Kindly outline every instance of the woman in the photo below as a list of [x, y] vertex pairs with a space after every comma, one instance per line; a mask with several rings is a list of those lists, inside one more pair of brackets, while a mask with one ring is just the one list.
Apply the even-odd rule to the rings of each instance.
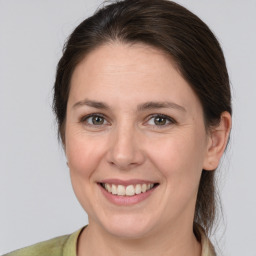
[[54, 110], [58, 121], [59, 133], [66, 155], [75, 194], [88, 215], [89, 225], [70, 235], [57, 238], [11, 253], [7, 255], [171, 255], [189, 255], [196, 256], [216, 255], [215, 251], [207, 237], [213, 225], [216, 212], [214, 174], [227, 144], [231, 127], [231, 101], [229, 81], [223, 53], [215, 37], [206, 25], [196, 16], [184, 8], [172, 2], [163, 0], [127, 0], [114, 3], [100, 9], [91, 17], [82, 22], [74, 31], [66, 43], [62, 57], [59, 61], [54, 89]]

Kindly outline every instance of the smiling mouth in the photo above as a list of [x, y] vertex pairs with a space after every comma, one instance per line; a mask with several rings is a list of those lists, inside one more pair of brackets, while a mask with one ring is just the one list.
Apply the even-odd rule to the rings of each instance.
[[138, 184], [123, 186], [125, 185], [120, 185], [105, 183], [99, 183], [107, 192], [113, 195], [122, 196], [132, 196], [141, 194], [153, 189], [159, 185], [159, 183], [152, 183], [148, 184], [144, 183], [142, 184]]

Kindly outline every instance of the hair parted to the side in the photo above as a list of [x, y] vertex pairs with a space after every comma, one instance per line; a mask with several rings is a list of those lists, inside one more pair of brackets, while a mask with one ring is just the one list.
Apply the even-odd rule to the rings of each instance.
[[[230, 88], [228, 75], [224, 57], [220, 46], [217, 40], [206, 24], [195, 15], [183, 7], [171, 1], [165, 0], [125, 0], [110, 3], [102, 7], [92, 16], [83, 21], [73, 32], [64, 46], [63, 55], [58, 64], [54, 89], [53, 107], [58, 124], [59, 136], [65, 146], [65, 119], [70, 87], [70, 83], [73, 72], [79, 62], [90, 52], [101, 45], [118, 41], [122, 43], [129, 44], [142, 43], [153, 46], [164, 51], [175, 62], [180, 73], [189, 84], [199, 98], [203, 108], [206, 130], [214, 126], [220, 121], [221, 113], [225, 111], [232, 113]], [[202, 226], [206, 232], [210, 231], [213, 225], [216, 214], [216, 202], [215, 171], [207, 171], [203, 170], [200, 182], [195, 212], [194, 222]]]

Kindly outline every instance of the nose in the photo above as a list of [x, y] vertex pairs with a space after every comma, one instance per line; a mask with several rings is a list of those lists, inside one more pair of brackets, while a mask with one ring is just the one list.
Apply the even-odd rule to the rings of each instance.
[[113, 132], [110, 140], [111, 140], [108, 153], [107, 154], [107, 159], [110, 164], [116, 167], [121, 170], [128, 170], [140, 165], [145, 161], [145, 157], [142, 148], [141, 150], [140, 138], [140, 134], [134, 127], [120, 127], [116, 128]]

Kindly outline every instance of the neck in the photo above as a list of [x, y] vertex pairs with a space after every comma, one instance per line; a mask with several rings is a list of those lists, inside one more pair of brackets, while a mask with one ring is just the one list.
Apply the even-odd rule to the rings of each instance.
[[183, 256], [187, 255], [194, 256], [201, 256], [201, 246], [194, 235], [192, 225], [189, 230], [185, 230], [181, 225], [178, 229], [168, 228], [170, 229], [161, 229], [161, 232], [155, 232], [150, 235], [149, 236], [135, 239], [127, 238], [121, 238], [108, 233], [108, 232], [94, 223], [89, 225], [81, 234], [78, 243], [78, 256], [83, 256], [87, 255], [96, 256], [104, 256], [108, 255], [115, 256], [119, 255], [126, 256], [141, 256], [145, 255], [149, 256], [153, 256], [157, 255], [162, 256]]

